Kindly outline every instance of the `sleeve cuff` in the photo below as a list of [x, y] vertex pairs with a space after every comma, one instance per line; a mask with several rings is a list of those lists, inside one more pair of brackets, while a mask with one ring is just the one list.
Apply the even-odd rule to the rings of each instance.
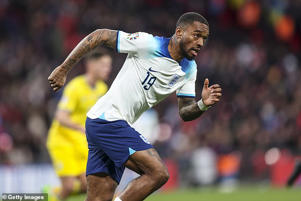
[[120, 52], [120, 40], [119, 42], [120, 38], [120, 35], [119, 37], [120, 32], [118, 29], [116, 39], [116, 50], [119, 54]]
[[176, 97], [188, 97], [195, 98], [195, 94], [190, 94], [180, 93], [175, 94], [178, 96]]

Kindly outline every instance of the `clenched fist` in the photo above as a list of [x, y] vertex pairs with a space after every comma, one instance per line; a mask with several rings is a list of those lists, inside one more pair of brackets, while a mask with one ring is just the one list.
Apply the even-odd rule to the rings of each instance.
[[62, 67], [63, 66], [59, 66], [55, 68], [48, 78], [48, 80], [52, 89], [55, 91], [59, 90], [65, 83], [66, 82], [67, 70]]

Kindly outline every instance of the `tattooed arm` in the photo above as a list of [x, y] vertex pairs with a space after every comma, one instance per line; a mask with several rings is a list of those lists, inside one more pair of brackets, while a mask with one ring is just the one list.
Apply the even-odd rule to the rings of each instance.
[[184, 97], [179, 97], [178, 100], [179, 114], [181, 118], [185, 121], [190, 121], [195, 119], [199, 117], [203, 113], [198, 106], [198, 105], [194, 98]]
[[91, 33], [83, 39], [80, 42], [72, 51], [61, 65], [54, 69], [54, 70], [50, 75], [48, 78], [50, 85], [53, 89], [55, 91], [56, 91], [61, 88], [64, 84], [66, 80], [67, 73], [71, 70], [73, 66], [83, 58], [86, 54], [100, 45], [114, 49], [116, 47], [116, 43], [117, 31], [113, 30], [105, 29], [97, 29], [97, 30]]
[[221, 90], [222, 92], [222, 90], [220, 86], [221, 85], [215, 84], [209, 87], [209, 81], [210, 80], [206, 79], [205, 80], [202, 92], [202, 99], [197, 102], [196, 102], [194, 98], [184, 97], [179, 97], [178, 100], [179, 113], [181, 117], [184, 121], [190, 121], [195, 119], [202, 115], [202, 113], [212, 106], [218, 102], [219, 102], [220, 98], [222, 95]]

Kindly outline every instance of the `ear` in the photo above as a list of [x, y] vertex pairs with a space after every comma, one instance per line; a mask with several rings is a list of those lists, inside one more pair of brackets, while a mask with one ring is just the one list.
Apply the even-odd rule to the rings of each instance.
[[183, 35], [183, 29], [181, 27], [177, 27], [176, 30], [175, 34], [177, 39], [180, 40], [181, 40], [181, 39]]

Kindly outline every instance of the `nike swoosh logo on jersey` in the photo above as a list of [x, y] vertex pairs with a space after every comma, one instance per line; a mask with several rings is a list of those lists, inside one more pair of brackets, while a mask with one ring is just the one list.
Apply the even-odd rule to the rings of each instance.
[[148, 70], [151, 72], [157, 72], [159, 71], [152, 70], [152, 68], [151, 66]]

